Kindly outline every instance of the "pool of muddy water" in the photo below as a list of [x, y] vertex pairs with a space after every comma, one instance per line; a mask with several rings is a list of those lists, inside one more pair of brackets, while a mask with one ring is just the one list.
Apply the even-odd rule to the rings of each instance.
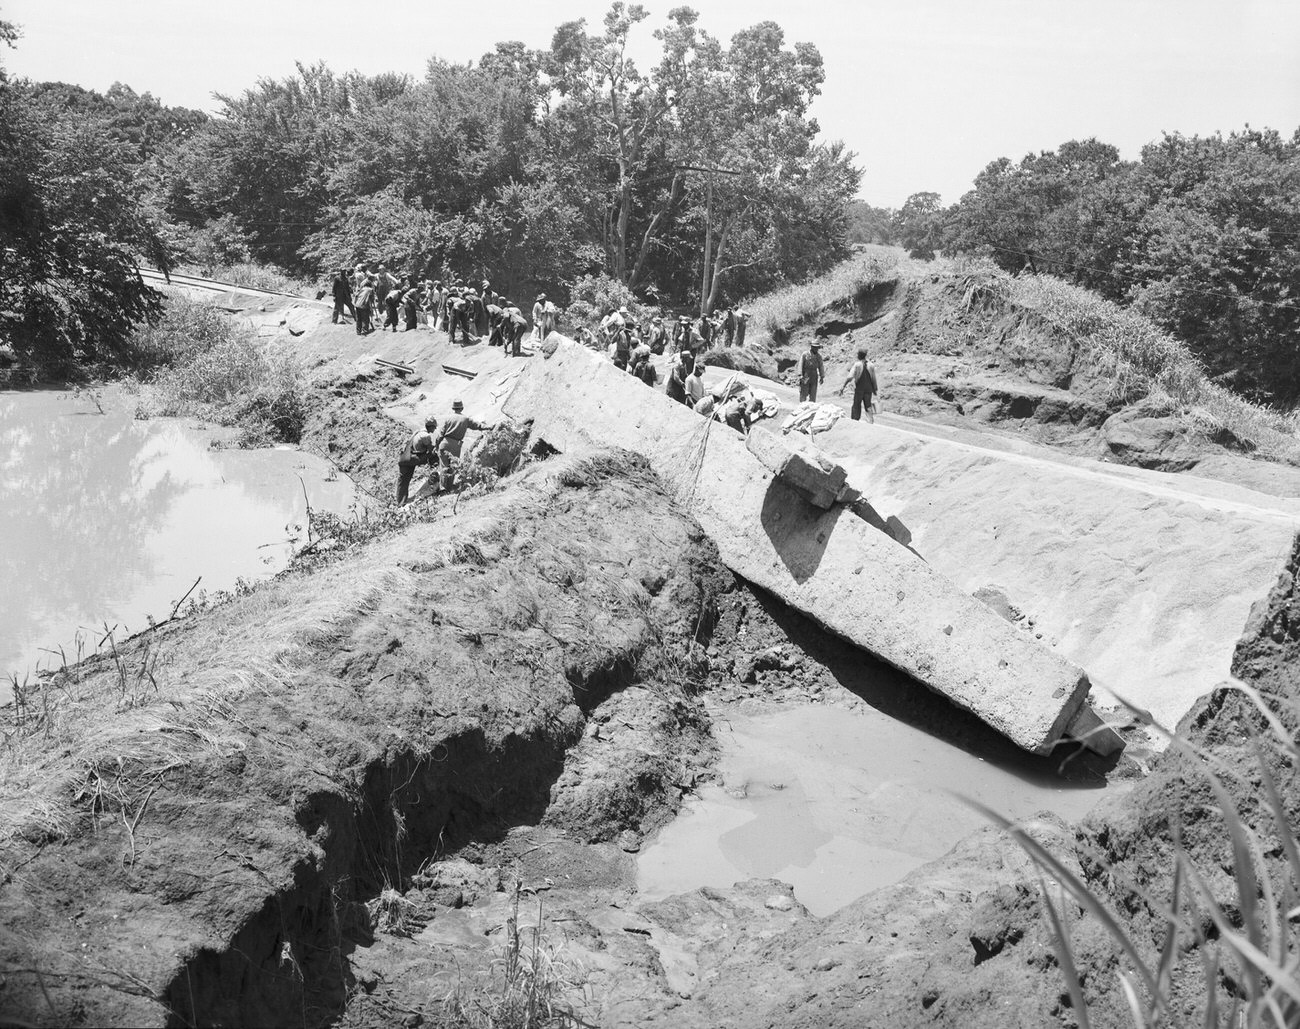
[[36, 672], [94, 652], [109, 628], [118, 640], [147, 626], [149, 617], [161, 620], [201, 576], [197, 593], [231, 589], [239, 579], [267, 578], [285, 567], [295, 547], [307, 538], [306, 506], [346, 514], [355, 497], [352, 485], [318, 458], [289, 448], [251, 451], [209, 448], [213, 432], [177, 419], [134, 421], [128, 396], [101, 413], [91, 398], [58, 391], [0, 392], [0, 703], [9, 698], [11, 675], [21, 682]]
[[[721, 747], [718, 784], [706, 785], [638, 856], [638, 894], [652, 900], [704, 886], [725, 887], [749, 878], [775, 878], [793, 885], [796, 897], [816, 915], [826, 915], [873, 889], [896, 882], [921, 864], [945, 854], [957, 841], [988, 823], [960, 798], [969, 797], [1015, 820], [1047, 809], [1070, 821], [1081, 817], [1101, 799], [1102, 789], [1065, 782], [1044, 773], [996, 765], [866, 706], [809, 705], [762, 712], [715, 711], [715, 731]], [[1105, 792], [1127, 787], [1110, 784]]]

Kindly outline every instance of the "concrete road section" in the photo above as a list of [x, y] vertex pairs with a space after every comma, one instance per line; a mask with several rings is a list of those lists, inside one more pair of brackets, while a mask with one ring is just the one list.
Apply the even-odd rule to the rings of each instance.
[[723, 560], [736, 573], [767, 590], [837, 634], [903, 670], [975, 714], [1023, 748], [1036, 752], [1049, 751], [1085, 703], [1089, 682], [1083, 670], [1010, 624], [910, 551], [841, 504], [823, 511], [770, 472], [746, 447], [744, 436], [703, 418], [578, 346], [563, 342], [549, 359], [528, 361], [502, 411], [517, 421], [533, 419], [535, 435], [563, 452], [594, 446], [619, 446], [645, 455], [717, 544]]

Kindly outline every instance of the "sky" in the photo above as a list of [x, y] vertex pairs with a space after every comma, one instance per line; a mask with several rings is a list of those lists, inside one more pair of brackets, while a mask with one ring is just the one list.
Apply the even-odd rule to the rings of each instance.
[[[1271, 126], [1289, 137], [1300, 125], [1300, 0], [844, 0], [798, 4], [782, 0], [694, 0], [702, 28], [724, 40], [743, 27], [768, 19], [784, 27], [787, 40], [815, 43], [825, 59], [826, 82], [812, 109], [826, 140], [841, 139], [855, 152], [863, 174], [860, 196], [875, 206], [898, 207], [913, 192], [934, 191], [948, 204], [957, 201], [983, 167], [1000, 157], [1020, 158], [1074, 139], [1099, 138], [1130, 158], [1167, 131], [1192, 135]], [[324, 61], [337, 71], [422, 73], [431, 55], [457, 62], [476, 60], [499, 40], [517, 39], [534, 48], [548, 47], [555, 26], [581, 17], [598, 27], [608, 4], [602, 0], [482, 0], [466, 5], [390, 0], [380, 4], [318, 0], [0, 0], [0, 19], [18, 23], [24, 35], [0, 60], [12, 75], [69, 82], [102, 91], [118, 80], [171, 104], [218, 111], [214, 93], [237, 94], [261, 79], [293, 75], [295, 62]], [[646, 71], [655, 45], [650, 33], [681, 0], [648, 1], [651, 18], [639, 28]]]

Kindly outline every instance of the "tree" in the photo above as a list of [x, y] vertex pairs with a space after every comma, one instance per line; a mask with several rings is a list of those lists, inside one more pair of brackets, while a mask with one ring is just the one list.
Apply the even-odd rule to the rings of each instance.
[[1174, 134], [1144, 148], [1132, 190], [1141, 196], [1141, 218], [1134, 220], [1130, 243], [1117, 266], [1116, 276], [1126, 287], [1126, 296], [1157, 321], [1191, 343], [1212, 374], [1254, 398], [1290, 402], [1300, 396], [1300, 222], [1300, 147], [1271, 130], [1247, 130], [1227, 136], [1187, 137]]
[[927, 260], [932, 259], [941, 245], [944, 232], [944, 217], [940, 195], [933, 192], [920, 192], [910, 195], [895, 217], [892, 230], [900, 245], [906, 248], [912, 257]]
[[1015, 272], [1026, 266], [1036, 271], [1064, 271], [1085, 265], [1091, 251], [1077, 229], [1088, 224], [1081, 214], [1096, 186], [1124, 170], [1115, 147], [1093, 139], [1067, 142], [1057, 150], [1028, 155], [1017, 164], [1004, 157], [989, 164], [975, 180], [975, 188], [964, 196], [948, 221], [944, 241], [947, 250], [987, 250], [999, 265]]
[[851, 244], [878, 244], [887, 245], [895, 242], [895, 213], [892, 209], [875, 207], [863, 201], [855, 199], [848, 202], [845, 211], [847, 226], [847, 241]]
[[[645, 77], [626, 53], [632, 29], [649, 16], [643, 6], [617, 0], [604, 17], [604, 33], [596, 37], [585, 32], [585, 19], [567, 23], [557, 28], [545, 68], [552, 87], [561, 99], [554, 113], [558, 139], [585, 144], [584, 150], [568, 150], [597, 165], [609, 167], [602, 235], [608, 268], [614, 277], [632, 286], [644, 271], [645, 258], [663, 218], [653, 219], [641, 237], [636, 258], [630, 257], [632, 220], [638, 189], [644, 182], [660, 130], [696, 67], [696, 12], [683, 6], [670, 11], [670, 27], [655, 34], [663, 44], [663, 56], [650, 78]], [[670, 206], [680, 201], [680, 186], [676, 175], [667, 200]]]
[[[136, 198], [139, 192], [129, 148], [96, 122], [44, 117], [31, 107], [28, 95], [5, 80], [0, 81], [0, 241], [0, 339], [22, 356], [44, 364], [68, 365], [79, 360], [129, 360], [129, 340], [134, 323], [159, 317], [162, 295], [144, 283], [137, 268], [142, 256], [166, 271], [171, 260], [158, 229]], [[0, 38], [11, 43], [16, 34], [9, 23], [0, 23]]]

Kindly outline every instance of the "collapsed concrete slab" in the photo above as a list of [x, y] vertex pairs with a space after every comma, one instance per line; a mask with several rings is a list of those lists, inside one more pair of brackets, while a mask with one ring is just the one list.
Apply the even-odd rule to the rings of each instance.
[[[644, 455], [714, 541], [729, 568], [837, 634], [904, 671], [973, 713], [1024, 749], [1047, 753], [1083, 711], [1090, 683], [1084, 671], [1009, 624], [841, 503], [821, 509], [751, 453], [742, 435], [698, 415], [578, 346], [564, 341], [548, 358], [529, 361], [501, 409], [514, 420], [533, 420], [533, 435], [563, 452], [594, 446], [619, 446]], [[1112, 735], [1099, 742], [1102, 750], [1118, 741]]]
[[746, 448], [774, 475], [793, 488], [814, 505], [825, 510], [841, 499], [847, 473], [844, 468], [810, 451], [806, 451], [763, 427], [755, 426], [746, 438]]

